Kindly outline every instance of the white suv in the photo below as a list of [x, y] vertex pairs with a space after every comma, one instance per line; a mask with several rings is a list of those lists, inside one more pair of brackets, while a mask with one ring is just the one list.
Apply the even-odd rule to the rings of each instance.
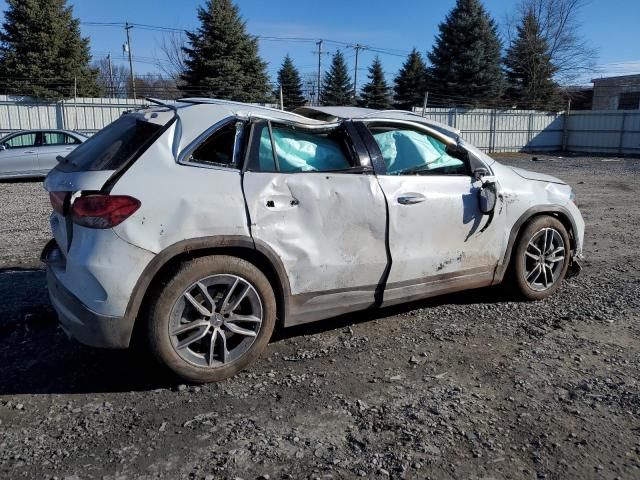
[[54, 238], [43, 251], [51, 300], [65, 331], [81, 342], [98, 347], [125, 348], [134, 340], [147, 340], [155, 356], [175, 374], [190, 381], [207, 382], [230, 377], [256, 358], [268, 342], [276, 323], [287, 326], [324, 319], [349, 312], [400, 303], [449, 292], [498, 284], [506, 277], [528, 299], [540, 299], [555, 292], [568, 271], [575, 272], [582, 247], [584, 224], [570, 187], [556, 178], [502, 165], [460, 139], [458, 131], [406, 112], [378, 111], [354, 108], [302, 108], [298, 114], [244, 104], [206, 99], [185, 99], [126, 114], [78, 147], [49, 174], [45, 182], [53, 207], [51, 222]]

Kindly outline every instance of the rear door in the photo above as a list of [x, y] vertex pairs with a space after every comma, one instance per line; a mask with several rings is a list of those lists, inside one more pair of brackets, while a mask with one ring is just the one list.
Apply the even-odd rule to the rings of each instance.
[[64, 157], [73, 151], [81, 142], [70, 135], [63, 132], [53, 132], [41, 132], [41, 142], [38, 151], [38, 161], [40, 169], [47, 172], [56, 166], [58, 162], [57, 159], [58, 156]]
[[502, 209], [497, 209], [492, 217], [480, 212], [478, 192], [481, 184], [474, 177], [467, 159], [454, 157], [447, 152], [445, 140], [435, 132], [431, 134], [415, 126], [398, 122], [384, 124], [372, 122], [361, 132], [371, 135], [368, 142], [378, 149], [377, 154], [382, 156], [384, 171], [377, 176], [387, 199], [389, 208], [389, 245], [392, 262], [384, 298], [386, 305], [401, 300], [421, 297], [450, 289], [487, 285], [491, 283], [496, 265], [503, 250], [504, 216]]
[[370, 167], [363, 164], [345, 125], [322, 129], [312, 129], [262, 121], [253, 124], [247, 161], [243, 178], [243, 184], [253, 238], [271, 248], [282, 261], [288, 276], [292, 297], [287, 317], [290, 324], [313, 320], [373, 305], [387, 265], [385, 242], [386, 213], [384, 196]]
[[34, 175], [39, 173], [38, 155], [38, 149], [37, 145], [38, 137], [38, 132], [29, 132], [14, 135], [2, 141], [2, 150], [0, 150], [0, 175], [13, 176], [11, 175], [21, 176]]

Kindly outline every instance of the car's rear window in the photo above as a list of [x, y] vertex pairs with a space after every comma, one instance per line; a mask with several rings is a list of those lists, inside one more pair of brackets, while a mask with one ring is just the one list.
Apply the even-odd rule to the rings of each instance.
[[150, 119], [140, 114], [125, 114], [115, 121], [91, 137], [68, 155], [60, 167], [63, 171], [88, 171], [117, 170], [135, 156], [139, 154], [151, 144], [160, 133], [167, 122], [160, 122], [157, 115]]

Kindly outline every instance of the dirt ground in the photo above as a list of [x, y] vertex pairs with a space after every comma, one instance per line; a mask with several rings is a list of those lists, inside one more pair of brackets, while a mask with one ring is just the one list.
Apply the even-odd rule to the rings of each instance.
[[135, 478], [387, 478], [640, 478], [640, 204], [640, 159], [574, 157], [509, 155], [500, 161], [564, 178], [573, 185], [587, 225], [583, 275], [567, 281], [555, 297], [539, 302], [519, 302], [498, 288], [463, 292], [403, 307], [353, 315], [279, 332], [256, 365], [232, 379], [212, 386], [168, 385], [141, 355], [129, 352], [93, 350], [68, 340], [60, 330], [47, 301], [44, 276], [36, 260], [48, 234], [48, 201], [40, 182], [0, 183], [0, 402], [0, 478], [114, 479]]

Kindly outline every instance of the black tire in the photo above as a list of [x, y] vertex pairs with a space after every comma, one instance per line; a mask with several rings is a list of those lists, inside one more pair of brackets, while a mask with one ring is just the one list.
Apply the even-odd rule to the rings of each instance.
[[[523, 229], [512, 255], [511, 262], [511, 270], [513, 283], [518, 293], [528, 299], [533, 300], [541, 300], [555, 293], [564, 279], [569, 266], [571, 253], [569, 236], [565, 227], [558, 219], [550, 216], [538, 216]], [[527, 247], [530, 251], [534, 247], [529, 247], [529, 242], [546, 229], [550, 232], [555, 230], [562, 239], [564, 250], [564, 259], [561, 266], [557, 267], [552, 276], [550, 272], [550, 267], [546, 270], [541, 266], [539, 271], [544, 272], [554, 281], [548, 287], [544, 287], [544, 281], [538, 286], [527, 281], [527, 273], [531, 274], [530, 279], [537, 274], [533, 272], [536, 262], [526, 255]], [[544, 259], [540, 264], [545, 264]], [[529, 271], [526, 270], [529, 265]]]
[[[147, 336], [151, 351], [158, 361], [177, 377], [188, 382], [201, 383], [221, 381], [234, 375], [258, 358], [268, 343], [274, 328], [276, 317], [276, 302], [273, 290], [268, 280], [260, 270], [248, 261], [236, 257], [219, 255], [199, 258], [182, 265], [170, 281], [158, 290], [152, 303], [147, 320]], [[179, 345], [174, 347], [177, 336], [171, 336], [170, 329], [171, 319], [176, 317], [174, 307], [178, 310], [179, 300], [188, 305], [184, 298], [186, 289], [206, 279], [226, 276], [240, 278], [253, 287], [253, 298], [256, 291], [262, 308], [262, 321], [248, 349], [228, 363], [222, 363], [216, 366], [204, 366], [192, 363], [178, 352]], [[224, 338], [224, 350], [226, 351], [228, 339]], [[213, 336], [213, 327], [206, 327]], [[209, 345], [217, 345], [214, 338]], [[207, 341], [205, 336], [201, 341], [203, 345]], [[227, 335], [234, 335], [233, 332], [226, 331]], [[203, 362], [206, 362], [206, 355], [203, 355]], [[235, 287], [229, 287], [230, 292]]]

